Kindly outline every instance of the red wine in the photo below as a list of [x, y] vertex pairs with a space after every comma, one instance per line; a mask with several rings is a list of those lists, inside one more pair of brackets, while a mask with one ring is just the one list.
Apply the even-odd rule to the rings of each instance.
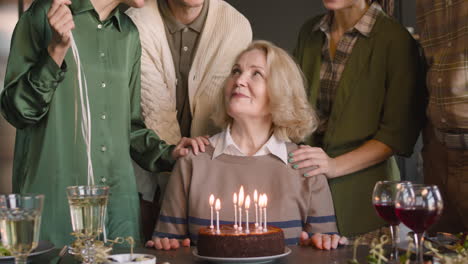
[[396, 208], [396, 214], [401, 221], [412, 230], [417, 233], [422, 233], [426, 230], [433, 224], [437, 221], [440, 215], [437, 209], [432, 211], [422, 208]]
[[400, 220], [397, 216], [395, 212], [395, 207], [393, 203], [382, 203], [378, 204], [374, 204], [374, 206], [379, 216], [391, 225], [396, 225], [400, 224]]

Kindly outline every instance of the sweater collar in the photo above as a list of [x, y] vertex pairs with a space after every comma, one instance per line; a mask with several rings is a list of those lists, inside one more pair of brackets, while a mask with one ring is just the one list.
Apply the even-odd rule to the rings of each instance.
[[[240, 149], [236, 144], [232, 138], [230, 131], [230, 125], [228, 128], [221, 132], [213, 136], [209, 139], [211, 144], [215, 148], [211, 159], [215, 159], [223, 154], [237, 156], [246, 156]], [[269, 139], [253, 156], [259, 156], [271, 154], [277, 157], [286, 164], [288, 164], [288, 160], [286, 142], [278, 138], [273, 134]]]

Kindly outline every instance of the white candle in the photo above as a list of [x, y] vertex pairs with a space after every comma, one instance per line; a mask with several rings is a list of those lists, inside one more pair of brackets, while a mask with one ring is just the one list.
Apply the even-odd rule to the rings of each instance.
[[245, 202], [246, 219], [246, 233], [249, 233], [249, 216], [248, 212], [249, 214], [250, 201], [250, 197], [251, 196], [247, 195]]
[[265, 231], [266, 233], [267, 229], [267, 209], [266, 209], [267, 207], [268, 199], [266, 194], [264, 194], [264, 220], [265, 220], [264, 225], [263, 231]]
[[237, 193], [234, 193], [233, 197], [234, 209], [235, 214], [234, 229], [237, 229], [238, 225], [237, 224]]
[[238, 226], [239, 231], [242, 231], [242, 208], [244, 200], [244, 190], [243, 186], [240, 187], [238, 203], [239, 215], [239, 224], [238, 222], [239, 228]]
[[254, 191], [254, 197], [255, 213], [255, 227], [258, 227], [258, 193], [256, 189]]
[[210, 224], [210, 229], [213, 229], [214, 228], [213, 221], [213, 207], [215, 199], [214, 195], [212, 193], [209, 198], [209, 202], [211, 211]]
[[217, 231], [215, 231], [219, 234], [220, 233], [219, 222], [219, 211], [221, 208], [220, 200], [218, 199], [216, 199], [215, 206], [216, 213], [216, 217]]
[[260, 211], [259, 218], [260, 222], [259, 220], [258, 230], [262, 231], [262, 211], [263, 201], [263, 197], [264, 196], [260, 195], [258, 204], [259, 208], [259, 213]]

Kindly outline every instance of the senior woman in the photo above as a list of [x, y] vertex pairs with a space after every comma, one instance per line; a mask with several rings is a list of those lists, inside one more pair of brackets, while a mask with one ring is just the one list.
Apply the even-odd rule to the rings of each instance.
[[[393, 154], [410, 156], [424, 119], [424, 87], [419, 54], [416, 42], [406, 30], [396, 21], [386, 15], [377, 1], [357, 0], [323, 0], [324, 6], [330, 11], [326, 14], [316, 17], [308, 21], [301, 29], [295, 55], [309, 82], [310, 102], [317, 108], [321, 124], [308, 146], [303, 146], [290, 154], [292, 166], [298, 169], [311, 166], [304, 176], [324, 175], [328, 178], [332, 194], [340, 233], [348, 236], [366, 233], [377, 230], [384, 224], [377, 216], [372, 206], [371, 197], [373, 186], [379, 180], [396, 180], [401, 178]], [[385, 6], [392, 6], [386, 1], [379, 1]]]
[[[291, 168], [288, 163], [287, 153], [299, 148], [295, 143], [300, 142], [315, 129], [317, 122], [315, 113], [307, 102], [301, 71], [287, 53], [269, 42], [255, 41], [238, 56], [230, 74], [225, 83], [225, 90], [220, 92], [220, 102], [213, 119], [224, 131], [210, 138], [211, 145], [206, 147], [206, 152], [196, 156], [190, 154], [178, 161], [168, 184], [167, 190], [168, 198], [163, 201], [161, 215], [152, 241], [148, 241], [147, 245], [166, 250], [178, 248], [180, 239], [185, 247], [189, 245], [191, 239], [194, 243], [200, 227], [210, 225], [210, 209], [208, 205], [208, 197], [212, 193], [221, 200], [223, 209], [220, 214], [221, 221], [233, 222], [234, 218], [232, 199], [234, 194], [242, 184], [248, 194], [252, 195], [255, 189], [262, 193], [268, 193], [268, 218], [270, 223], [283, 228], [287, 244], [295, 244], [300, 242], [326, 249], [335, 248], [346, 239], [338, 237], [331, 197], [326, 177], [322, 176], [311, 178], [303, 177], [304, 171], [298, 171]], [[307, 234], [302, 232], [315, 233], [311, 240], [301, 240]]]

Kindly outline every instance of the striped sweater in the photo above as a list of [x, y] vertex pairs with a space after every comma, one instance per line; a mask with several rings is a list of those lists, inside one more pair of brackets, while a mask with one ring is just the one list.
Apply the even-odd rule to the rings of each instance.
[[[211, 193], [221, 200], [220, 224], [233, 224], [234, 216], [233, 193], [239, 191], [240, 186], [244, 185], [245, 195], [249, 194], [252, 201], [254, 189], [268, 195], [268, 205], [267, 210], [268, 224], [282, 228], [285, 234], [286, 244], [298, 244], [301, 231], [305, 231], [309, 233], [337, 233], [337, 229], [332, 199], [327, 180], [324, 176], [306, 178], [302, 176], [304, 171], [293, 169], [272, 154], [261, 156], [242, 157], [223, 154], [213, 159], [213, 146], [208, 146], [205, 153], [201, 153], [196, 156], [192, 154], [178, 160], [168, 184], [158, 223], [153, 236], [182, 239], [189, 238], [196, 244], [199, 227], [210, 226], [210, 214], [209, 197]], [[249, 223], [255, 222], [255, 208], [252, 202], [249, 212]], [[294, 144], [287, 143], [289, 153], [298, 147]], [[242, 209], [242, 221], [245, 225], [245, 210]]]

